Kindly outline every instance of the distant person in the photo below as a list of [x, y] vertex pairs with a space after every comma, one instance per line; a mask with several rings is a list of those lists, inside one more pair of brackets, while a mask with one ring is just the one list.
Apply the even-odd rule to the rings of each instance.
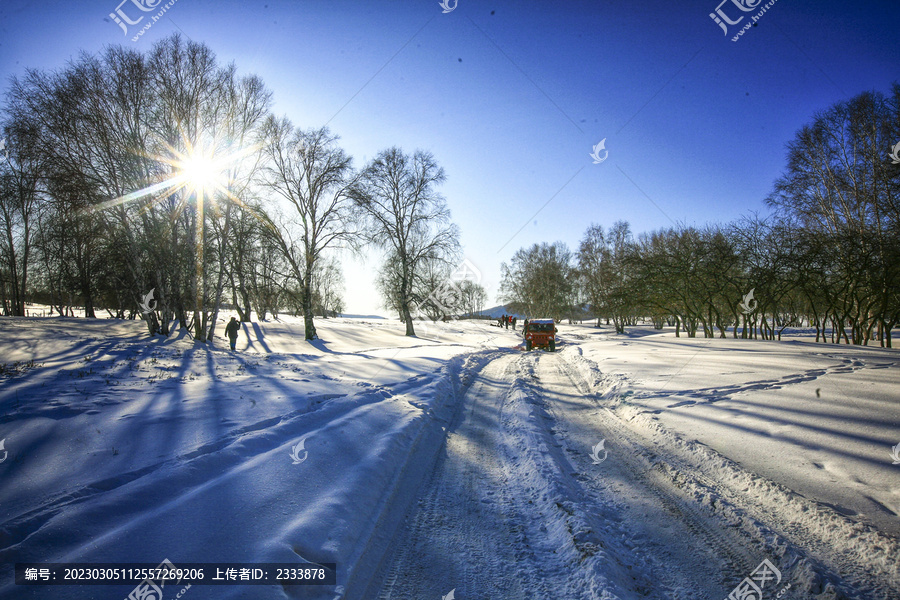
[[230, 347], [233, 352], [236, 347], [236, 343], [240, 326], [240, 322], [236, 320], [235, 316], [231, 318], [230, 322], [226, 325], [225, 332], [230, 341]]
[[517, 321], [517, 317], [513, 315], [512, 320], [512, 327], [514, 331], [516, 328]]

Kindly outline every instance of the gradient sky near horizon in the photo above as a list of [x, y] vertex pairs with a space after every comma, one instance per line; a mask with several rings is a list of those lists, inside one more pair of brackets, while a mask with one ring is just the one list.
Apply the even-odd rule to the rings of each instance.
[[[746, 17], [727, 34], [709, 17], [721, 0], [692, 0], [680, 3], [591, 1], [558, 3], [459, 0], [453, 11], [444, 14], [438, 0], [359, 2], [179, 0], [135, 43], [130, 38], [149, 20], [130, 27], [128, 36], [109, 17], [121, 0], [73, 2], [0, 0], [0, 95], [5, 94], [10, 76], [23, 74], [26, 68], [57, 69], [83, 51], [94, 53], [113, 43], [148, 51], [154, 42], [175, 32], [208, 45], [223, 63], [234, 62], [241, 74], [259, 74], [274, 95], [274, 111], [303, 127], [330, 126], [359, 168], [385, 147], [430, 150], [446, 171], [448, 181], [440, 188], [461, 231], [465, 256], [480, 269], [492, 305], [497, 302], [501, 262], [508, 261], [516, 250], [539, 242], [564, 241], [573, 252], [591, 222], [607, 226], [626, 219], [635, 234], [678, 224], [724, 223], [753, 212], [769, 213], [764, 201], [785, 165], [785, 144], [821, 110], [866, 90], [885, 92], [900, 78], [900, 3], [888, 1], [777, 0], [736, 43], [730, 39], [759, 9], [742, 14], [730, 0], [720, 6], [730, 18]], [[371, 283], [381, 257], [373, 252], [369, 257], [343, 256], [347, 313], [386, 314]], [[598, 165], [590, 156], [593, 146], [604, 139], [608, 156]], [[141, 13], [128, 0], [121, 8], [134, 19]]]

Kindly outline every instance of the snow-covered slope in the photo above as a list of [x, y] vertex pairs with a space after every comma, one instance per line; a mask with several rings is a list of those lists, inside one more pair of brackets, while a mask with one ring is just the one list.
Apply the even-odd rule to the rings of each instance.
[[[411, 493], [403, 490], [405, 464], [436, 450], [442, 439], [435, 430], [453, 407], [454, 355], [479, 350], [498, 335], [514, 345], [515, 336], [483, 324], [437, 324], [419, 338], [407, 338], [399, 323], [342, 319], [317, 322], [322, 341], [304, 342], [302, 322], [246, 323], [235, 354], [222, 339], [214, 349], [195, 344], [186, 336], [149, 339], [141, 323], [82, 319], [1, 319], [6, 362], [36, 360], [34, 366], [3, 380], [1, 435], [10, 454], [2, 469], [0, 562], [160, 562], [164, 557], [177, 562], [296, 562], [300, 560], [338, 563], [338, 583], [344, 585], [366, 554], [373, 528], [387, 507]], [[14, 588], [7, 568], [0, 591], [3, 597], [82, 598], [86, 587]], [[223, 597], [223, 588], [193, 587], [191, 597]], [[302, 438], [308, 458], [294, 465], [292, 449]], [[260, 588], [233, 589], [231, 594], [261, 593]], [[334, 590], [307, 588], [330, 597]]]
[[[366, 318], [317, 320], [321, 340], [304, 341], [302, 319], [245, 324], [234, 354], [220, 338], [212, 348], [194, 344], [187, 335], [149, 339], [141, 323], [109, 320], [1, 318], [2, 363], [23, 361], [0, 377], [0, 434], [9, 457], [0, 466], [0, 598], [125, 598], [131, 587], [14, 586], [12, 562], [302, 562], [337, 563], [337, 587], [192, 586], [184, 598], [439, 598], [455, 588], [456, 598], [496, 597], [653, 598], [723, 597], [765, 557], [781, 567], [791, 597], [893, 598], [900, 588], [897, 563], [900, 466], [891, 465], [890, 446], [900, 441], [897, 351], [788, 342], [675, 339], [671, 333], [615, 336], [592, 327], [561, 325], [560, 353], [521, 353], [517, 333], [478, 320], [430, 324], [415, 338], [405, 337], [400, 322]], [[594, 465], [591, 453], [602, 438], [609, 458]], [[508, 574], [488, 585], [490, 569]], [[687, 558], [692, 543], [704, 550]]]

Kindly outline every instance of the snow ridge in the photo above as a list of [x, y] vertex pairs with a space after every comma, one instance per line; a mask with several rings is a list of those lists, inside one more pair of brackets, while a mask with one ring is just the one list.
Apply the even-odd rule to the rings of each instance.
[[854, 521], [830, 508], [809, 500], [781, 485], [744, 470], [740, 465], [701, 443], [685, 439], [664, 427], [652, 412], [629, 403], [625, 380], [612, 383], [601, 374], [599, 367], [576, 350], [563, 354], [606, 417], [640, 441], [653, 468], [698, 505], [751, 537], [782, 570], [785, 581], [792, 582], [792, 589], [820, 599], [857, 598], [900, 598], [900, 542], [865, 524]]

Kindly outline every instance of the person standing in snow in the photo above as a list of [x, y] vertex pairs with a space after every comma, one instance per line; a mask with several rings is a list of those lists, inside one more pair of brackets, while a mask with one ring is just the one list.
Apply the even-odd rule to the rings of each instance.
[[512, 320], [512, 329], [515, 330], [516, 328], [517, 321], [517, 317], [513, 315]]
[[227, 325], [225, 329], [225, 335], [229, 338], [231, 350], [235, 351], [236, 342], [240, 325], [240, 321], [237, 321], [235, 317], [231, 317], [230, 321]]

